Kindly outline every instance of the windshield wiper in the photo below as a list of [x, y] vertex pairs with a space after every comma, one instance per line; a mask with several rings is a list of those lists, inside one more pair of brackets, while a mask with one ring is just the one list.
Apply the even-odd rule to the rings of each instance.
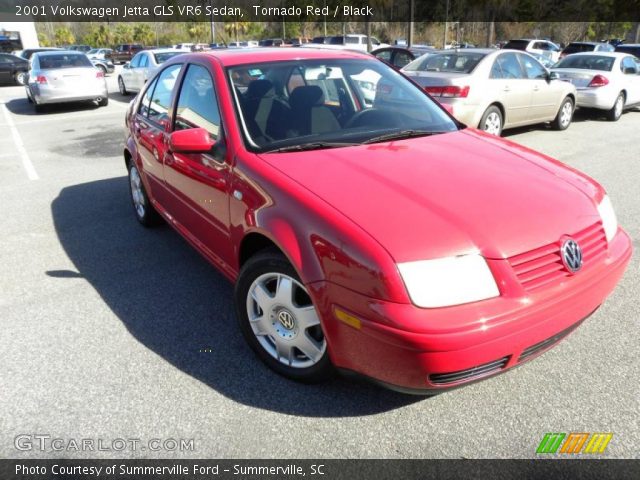
[[424, 136], [437, 135], [435, 134], [446, 133], [441, 131], [410, 130], [401, 130], [403, 131], [389, 133], [374, 137], [362, 142], [364, 144], [368, 144], [382, 142], [392, 140], [404, 139], [408, 138]]
[[359, 143], [337, 142], [312, 142], [303, 144], [287, 146], [266, 151], [263, 153], [268, 153], [291, 152], [297, 151], [316, 150], [323, 149], [336, 148], [360, 145]]

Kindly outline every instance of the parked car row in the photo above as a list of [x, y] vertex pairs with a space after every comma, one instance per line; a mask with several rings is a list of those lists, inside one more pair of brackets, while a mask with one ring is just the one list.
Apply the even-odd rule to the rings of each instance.
[[563, 130], [569, 127], [576, 107], [604, 110], [610, 120], [618, 120], [624, 110], [640, 105], [640, 64], [636, 57], [621, 52], [599, 51], [571, 54], [565, 57], [550, 70], [538, 61], [534, 56], [523, 51], [503, 49], [465, 49], [431, 52], [423, 55], [402, 68], [402, 72], [422, 87], [430, 94], [449, 107], [456, 118], [467, 125], [479, 128], [495, 135], [500, 135], [504, 129], [548, 122], [556, 129]]
[[[342, 50], [273, 48], [242, 52], [232, 49], [171, 57], [151, 76], [125, 112], [126, 138], [122, 165], [128, 173], [132, 215], [147, 228], [165, 220], [234, 284], [233, 299], [241, 333], [260, 359], [277, 373], [304, 382], [324, 381], [337, 369], [358, 373], [399, 391], [428, 394], [456, 387], [509, 370], [542, 354], [580, 325], [611, 293], [629, 263], [633, 242], [618, 225], [610, 198], [595, 180], [537, 152], [459, 124], [421, 88], [387, 65], [364, 53]], [[514, 99], [520, 107], [506, 107], [505, 122], [519, 123], [533, 109], [539, 120], [558, 117], [558, 127], [567, 127], [576, 97], [576, 85], [555, 79], [534, 58], [522, 51], [469, 49], [432, 55], [424, 72], [449, 81], [446, 85], [429, 83], [438, 99], [482, 100], [482, 91]], [[533, 106], [527, 100], [537, 91], [542, 99]], [[500, 123], [497, 115], [485, 121]]]

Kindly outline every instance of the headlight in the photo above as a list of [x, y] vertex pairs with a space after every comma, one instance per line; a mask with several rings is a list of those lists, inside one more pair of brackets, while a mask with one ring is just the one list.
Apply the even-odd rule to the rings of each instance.
[[417, 306], [425, 308], [443, 307], [467, 303], [499, 296], [499, 291], [494, 278], [484, 258], [476, 254], [466, 255], [431, 260], [410, 262], [398, 264], [399, 270], [412, 302]]
[[597, 209], [602, 220], [605, 233], [607, 241], [610, 242], [615, 235], [618, 227], [617, 220], [612, 204], [607, 194], [604, 197], [598, 206]]

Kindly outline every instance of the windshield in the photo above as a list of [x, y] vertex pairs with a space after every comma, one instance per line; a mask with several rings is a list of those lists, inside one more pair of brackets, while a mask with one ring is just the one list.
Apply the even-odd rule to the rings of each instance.
[[425, 71], [442, 72], [465, 73], [471, 73], [479, 63], [486, 55], [485, 53], [471, 52], [453, 52], [449, 53], [444, 53], [427, 55], [416, 64], [416, 61], [412, 62], [414, 65], [410, 64], [404, 69], [411, 71]]
[[611, 71], [616, 58], [612, 57], [593, 55], [577, 55], [575, 56], [569, 56], [560, 61], [554, 68], [584, 69], [588, 70]]
[[246, 139], [251, 149], [264, 152], [285, 147], [313, 144], [325, 149], [327, 142], [332, 145], [362, 143], [384, 135], [404, 133], [410, 136], [457, 131], [457, 124], [417, 86], [381, 62], [362, 59], [323, 59], [319, 60], [299, 60], [237, 66], [228, 69], [236, 100], [236, 107], [240, 113]]
[[526, 50], [527, 46], [528, 46], [529, 42], [528, 40], [511, 40], [504, 45], [503, 49], [511, 49], [522, 50]]
[[82, 54], [74, 54], [71, 53], [67, 54], [39, 54], [39, 61], [40, 69], [56, 69], [65, 68], [88, 67], [94, 68], [93, 65], [86, 55]]
[[181, 53], [182, 52], [163, 52], [161, 53], [154, 53], [154, 57], [157, 64], [161, 64], [168, 60], [169, 59]]
[[99, 51], [98, 49], [92, 49], [87, 52], [88, 55], [92, 54], [96, 54], [100, 52]]

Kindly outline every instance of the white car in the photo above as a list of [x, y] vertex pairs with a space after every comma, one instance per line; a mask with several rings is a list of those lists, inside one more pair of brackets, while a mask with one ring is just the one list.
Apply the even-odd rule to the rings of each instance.
[[501, 48], [506, 49], [511, 49], [525, 51], [534, 54], [541, 55], [548, 58], [555, 63], [559, 60], [562, 49], [556, 44], [550, 41], [537, 39], [515, 39], [508, 42]]
[[111, 58], [113, 50], [108, 48], [102, 48], [100, 49], [93, 49], [87, 52], [86, 53], [89, 59], [106, 60]]
[[184, 52], [176, 49], [156, 49], [152, 50], [145, 50], [138, 53], [132, 58], [131, 62], [127, 62], [123, 67], [118, 78], [118, 82], [119, 90], [122, 95], [126, 95], [131, 92], [139, 92], [158, 67], [167, 60]]
[[185, 52], [191, 52], [191, 50], [194, 44], [192, 43], [180, 43], [173, 46], [174, 51], [175, 50], [179, 50]]
[[577, 89], [577, 107], [590, 108], [605, 110], [609, 120], [617, 121], [625, 109], [640, 105], [640, 64], [634, 56], [618, 52], [587, 52], [569, 55], [559, 62], [552, 70], [562, 79], [575, 85]]

